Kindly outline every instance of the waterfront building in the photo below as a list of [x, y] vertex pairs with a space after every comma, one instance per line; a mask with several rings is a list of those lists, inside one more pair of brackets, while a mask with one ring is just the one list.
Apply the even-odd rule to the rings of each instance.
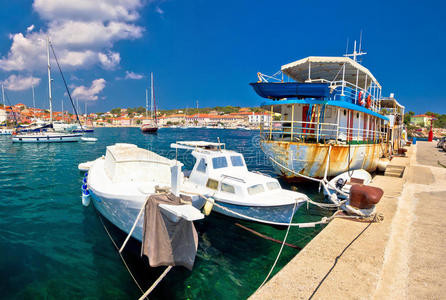
[[411, 117], [410, 122], [412, 125], [416, 125], [424, 127], [430, 127], [431, 123], [431, 116], [423, 114], [418, 114], [420, 115], [415, 115]]

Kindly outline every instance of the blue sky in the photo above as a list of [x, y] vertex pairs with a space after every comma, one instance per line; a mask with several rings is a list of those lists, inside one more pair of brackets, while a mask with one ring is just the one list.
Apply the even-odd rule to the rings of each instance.
[[[207, 1], [103, 0], [92, 9], [90, 0], [65, 0], [63, 6], [49, 0], [22, 1], [3, 2], [0, 14], [0, 79], [10, 89], [6, 91], [13, 103], [21, 102], [30, 105], [32, 101], [30, 85], [35, 84], [37, 106], [48, 108], [45, 60], [45, 49], [39, 41], [49, 31], [71, 89], [80, 100], [81, 106], [87, 101], [90, 111], [106, 111], [116, 107], [133, 107], [145, 104], [145, 88], [149, 87], [149, 72], [155, 73], [155, 95], [160, 108], [193, 107], [198, 99], [200, 107], [222, 105], [257, 106], [262, 101], [247, 84], [257, 80], [256, 72], [271, 74], [279, 70], [281, 65], [312, 55], [337, 56], [345, 53], [346, 41], [350, 39], [350, 48], [363, 30], [363, 49], [369, 53], [362, 60], [382, 85], [386, 95], [392, 92], [407, 109], [420, 114], [428, 110], [446, 114], [446, 99], [442, 75], [446, 66], [442, 55], [446, 46], [444, 4], [425, 1], [384, 1], [362, 2], [363, 8], [355, 1], [330, 2], [320, 1]], [[60, 109], [62, 99], [68, 104], [61, 79], [53, 65], [55, 109]]]

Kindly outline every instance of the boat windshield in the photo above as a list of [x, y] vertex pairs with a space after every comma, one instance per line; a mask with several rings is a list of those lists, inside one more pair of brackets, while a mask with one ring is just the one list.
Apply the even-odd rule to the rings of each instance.
[[236, 167], [240, 166], [244, 166], [243, 160], [242, 157], [237, 155], [238, 156], [232, 156], [230, 157], [231, 159], [232, 166]]
[[280, 184], [277, 182], [269, 182], [266, 184], [269, 190], [281, 189], [280, 188]]
[[248, 193], [249, 195], [253, 195], [261, 193], [265, 191], [264, 186], [261, 184], [258, 184], [248, 187]]
[[228, 166], [227, 160], [225, 156], [220, 156], [222, 157], [216, 157], [212, 158], [212, 160], [213, 168], [216, 169], [224, 168]]

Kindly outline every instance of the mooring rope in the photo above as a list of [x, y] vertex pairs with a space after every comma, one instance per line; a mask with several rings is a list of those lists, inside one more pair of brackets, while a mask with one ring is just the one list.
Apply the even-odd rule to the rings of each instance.
[[272, 266], [269, 272], [266, 277], [262, 283], [258, 288], [256, 291], [262, 287], [266, 282], [269, 278], [272, 272], [276, 265], [284, 247], [287, 237], [288, 236], [295, 210], [297, 202], [298, 201], [295, 201], [293, 209], [288, 226], [287, 230], [281, 245], [280, 249]]
[[133, 280], [141, 292], [144, 293], [144, 291], [139, 284], [131, 271], [121, 253], [120, 251], [119, 253], [119, 249], [117, 245], [113, 239], [110, 233], [104, 223], [100, 214], [98, 214], [99, 216], [99, 218], [107, 234], [118, 252], [119, 255], [127, 270], [131, 276]]
[[144, 211], [145, 206], [149, 198], [147, 198], [143, 204], [130, 231], [127, 236], [120, 249], [119, 248], [119, 253], [123, 253], [122, 252], [128, 241], [132, 235], [134, 230], [136, 227], [138, 221], [141, 216], [143, 211]]
[[[207, 201], [210, 202], [217, 207], [227, 212], [248, 220], [271, 225], [287, 226], [300, 227], [298, 228], [314, 227], [317, 225], [327, 224], [331, 220], [333, 216], [329, 217], [323, 217], [320, 221], [303, 223], [283, 223], [264, 220], [248, 216], [237, 212], [223, 206], [215, 202], [215, 200], [207, 197], [201, 194], [193, 192], [181, 191], [182, 193], [192, 195], [196, 195], [201, 197]], [[297, 198], [295, 201], [295, 205], [298, 203]]]
[[152, 285], [139, 299], [140, 300], [145, 299], [156, 287], [167, 274], [171, 269], [172, 267], [170, 264], [164, 271]]

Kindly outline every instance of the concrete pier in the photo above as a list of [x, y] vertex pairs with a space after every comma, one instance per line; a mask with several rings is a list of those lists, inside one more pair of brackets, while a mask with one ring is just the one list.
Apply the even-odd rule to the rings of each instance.
[[446, 167], [446, 153], [436, 148], [436, 143], [420, 142], [408, 148], [407, 157], [398, 157], [391, 160], [391, 165], [404, 169], [403, 177], [379, 176], [374, 177], [372, 185], [380, 187], [384, 190], [384, 195], [377, 207], [378, 212], [385, 215], [382, 223], [367, 223], [341, 219], [335, 219], [320, 233], [295, 257], [261, 289], [252, 295], [250, 299], [400, 299], [440, 299], [446, 295], [446, 238], [446, 168], [441, 166], [443, 161]]

